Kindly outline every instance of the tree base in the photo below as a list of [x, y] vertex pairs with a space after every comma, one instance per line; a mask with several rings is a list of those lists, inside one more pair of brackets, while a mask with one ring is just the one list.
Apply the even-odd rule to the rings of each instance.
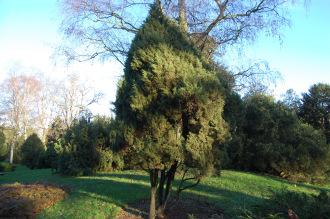
[[[167, 208], [162, 218], [167, 219], [183, 219], [192, 216], [197, 219], [206, 219], [212, 218], [217, 219], [224, 218], [223, 210], [213, 204], [208, 202], [204, 199], [198, 198], [182, 198], [178, 200], [173, 198], [168, 201]], [[149, 199], [144, 199], [134, 203], [130, 204], [125, 208], [121, 211], [117, 217], [117, 219], [144, 219], [148, 218], [149, 206]]]

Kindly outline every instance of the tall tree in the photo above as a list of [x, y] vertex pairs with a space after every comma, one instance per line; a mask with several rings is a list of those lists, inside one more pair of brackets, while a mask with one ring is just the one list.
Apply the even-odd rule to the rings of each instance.
[[[227, 48], [236, 45], [243, 45], [247, 42], [253, 42], [262, 31], [273, 36], [281, 36], [281, 28], [290, 24], [288, 10], [295, 0], [196, 0], [192, 1], [180, 0], [161, 0], [162, 10], [165, 14], [178, 22], [183, 30], [187, 30], [191, 39], [195, 42], [199, 49], [210, 57], [222, 55], [226, 53]], [[81, 61], [93, 59], [97, 57], [104, 59], [111, 57], [116, 59], [124, 65], [132, 39], [140, 28], [147, 14], [148, 7], [155, 0], [127, 0], [123, 1], [95, 0], [62, 0], [64, 15], [61, 29], [65, 36], [66, 41], [59, 47], [60, 53], [65, 55], [69, 61], [76, 60]], [[240, 82], [240, 87], [244, 83], [249, 83], [248, 87], [255, 87], [251, 82], [255, 83], [274, 78], [275, 72], [269, 71], [264, 63], [259, 61], [248, 66], [238, 66], [231, 71]], [[249, 77], [253, 79], [247, 81]]]
[[189, 39], [186, 32], [162, 13], [160, 6], [156, 4], [151, 8], [149, 16], [133, 40], [125, 66], [124, 79], [119, 87], [115, 104], [117, 119], [124, 124], [125, 141], [123, 147], [130, 157], [131, 163], [148, 171], [150, 177], [151, 193], [149, 218], [155, 218], [156, 214], [163, 215], [176, 172], [179, 167], [186, 169], [193, 169], [197, 180], [211, 172], [216, 158], [216, 144], [224, 139], [227, 133], [226, 124], [222, 117], [224, 103], [222, 87], [216, 72], [212, 71], [207, 62]]
[[312, 86], [311, 87], [308, 92], [303, 94], [302, 101], [302, 105], [301, 105], [299, 114], [303, 119], [303, 120], [311, 125], [317, 129], [321, 129], [325, 134], [327, 138], [327, 142], [330, 143], [330, 84], [319, 83]]
[[55, 99], [57, 108], [58, 108], [58, 113], [66, 125], [67, 128], [69, 128], [74, 119], [78, 119], [78, 116], [86, 111], [88, 106], [97, 102], [102, 96], [102, 94], [93, 92], [93, 89], [85, 83], [84, 84], [77, 74], [72, 74], [67, 77], [66, 81], [63, 81], [59, 86], [57, 90], [58, 94]]
[[35, 107], [36, 114], [33, 120], [35, 132], [39, 135], [41, 140], [45, 143], [46, 141], [47, 129], [49, 125], [52, 121], [56, 115], [58, 108], [54, 97], [58, 96], [58, 87], [55, 81], [51, 80], [47, 78], [42, 75], [37, 75], [39, 76], [36, 76], [40, 82], [40, 89], [38, 93], [37, 94], [37, 99]]
[[298, 113], [298, 111], [301, 105], [301, 101], [300, 98], [293, 89], [290, 89], [286, 91], [286, 92], [282, 97], [282, 103], [288, 107], [290, 109]]
[[38, 99], [37, 97], [40, 90], [40, 82], [37, 78], [33, 76], [19, 75], [13, 75], [6, 79], [1, 86], [1, 108], [2, 114], [8, 126], [12, 128], [15, 134], [14, 140], [11, 145], [10, 152], [10, 162], [13, 163], [14, 149], [15, 145], [18, 142], [19, 136], [24, 136], [24, 139], [26, 139], [29, 127], [31, 129], [32, 120], [35, 116], [36, 113], [35, 110], [36, 103]]
[[[211, 37], [217, 46], [216, 48], [224, 49], [228, 45], [230, 45], [248, 40], [254, 40], [261, 31], [266, 31], [275, 35], [279, 35], [281, 27], [289, 24], [288, 15], [287, 17], [289, 4], [298, 1], [284, 0], [198, 0], [191, 1], [181, 0], [176, 1], [170, 0], [161, 1], [164, 14], [178, 21], [183, 28], [188, 30], [190, 35], [198, 38], [200, 48], [204, 47]], [[77, 45], [77, 50], [67, 49], [63, 48], [65, 52], [70, 58], [79, 60], [93, 58], [97, 56], [113, 56], [123, 63], [128, 51], [132, 37], [137, 33], [147, 14], [148, 7], [153, 4], [154, 0], [133, 0], [119, 1], [97, 0], [63, 0], [62, 5], [65, 15], [62, 27], [64, 34], [77, 42], [76, 39], [82, 40]]]

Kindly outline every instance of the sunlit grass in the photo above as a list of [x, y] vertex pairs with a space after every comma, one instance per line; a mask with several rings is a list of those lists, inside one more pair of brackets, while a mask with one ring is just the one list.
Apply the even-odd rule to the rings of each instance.
[[[24, 183], [41, 182], [45, 181], [51, 183], [62, 185], [70, 188], [70, 195], [64, 200], [58, 203], [52, 207], [44, 210], [39, 216], [41, 218], [114, 218], [119, 211], [121, 207], [149, 196], [149, 183], [147, 174], [141, 171], [125, 171], [110, 173], [100, 173], [95, 176], [85, 177], [63, 177], [56, 174], [51, 174], [50, 169], [32, 170], [20, 166], [13, 172], [8, 172], [4, 176], [0, 176], [0, 184], [17, 182]], [[234, 171], [222, 171], [221, 176], [207, 178], [198, 186], [185, 192], [184, 196], [206, 199], [208, 201], [223, 209], [227, 218], [235, 218], [239, 213], [241, 209], [248, 208], [267, 200], [270, 190], [279, 190], [284, 188], [290, 190], [309, 193], [317, 193], [320, 188], [327, 189], [330, 187], [324, 186], [323, 187], [307, 184], [297, 184], [277, 178], [249, 173]]]

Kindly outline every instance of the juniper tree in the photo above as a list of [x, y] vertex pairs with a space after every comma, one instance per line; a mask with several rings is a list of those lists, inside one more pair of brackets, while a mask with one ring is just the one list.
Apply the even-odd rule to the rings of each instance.
[[184, 31], [175, 22], [164, 16], [159, 6], [156, 4], [151, 7], [149, 14], [145, 22], [134, 38], [125, 65], [124, 77], [118, 89], [115, 105], [116, 118], [123, 124], [124, 138], [123, 148], [126, 152], [131, 164], [138, 166], [148, 171], [150, 176], [151, 193], [149, 219], [163, 214], [171, 189], [172, 183], [179, 166], [194, 169], [194, 175], [197, 179], [210, 173], [217, 158], [217, 152], [216, 145], [224, 139], [227, 133], [226, 124], [222, 117], [224, 103], [222, 86], [217, 74], [193, 45]]

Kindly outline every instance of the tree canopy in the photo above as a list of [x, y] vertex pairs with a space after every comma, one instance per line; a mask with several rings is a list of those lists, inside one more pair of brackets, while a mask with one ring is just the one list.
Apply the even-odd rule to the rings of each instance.
[[327, 142], [330, 143], [330, 84], [319, 83], [312, 86], [311, 87], [308, 92], [303, 94], [302, 103], [300, 109], [299, 114], [303, 119], [306, 122], [310, 124], [317, 129], [321, 129], [325, 134], [327, 138]]
[[159, 6], [155, 4], [151, 9], [148, 17], [132, 43], [125, 66], [124, 78], [119, 87], [115, 104], [117, 119], [123, 122], [125, 135], [123, 146], [134, 164], [141, 167], [149, 172], [151, 181], [151, 198], [150, 217], [154, 218], [156, 204], [155, 200], [157, 187], [158, 189], [158, 210], [164, 208], [175, 173], [180, 164], [196, 170], [196, 177], [201, 177], [211, 171], [217, 157], [215, 143], [223, 141], [227, 133], [227, 125], [222, 117], [222, 113], [224, 104], [223, 89], [217, 75], [189, 39], [187, 33], [181, 30], [179, 26], [163, 14]]

